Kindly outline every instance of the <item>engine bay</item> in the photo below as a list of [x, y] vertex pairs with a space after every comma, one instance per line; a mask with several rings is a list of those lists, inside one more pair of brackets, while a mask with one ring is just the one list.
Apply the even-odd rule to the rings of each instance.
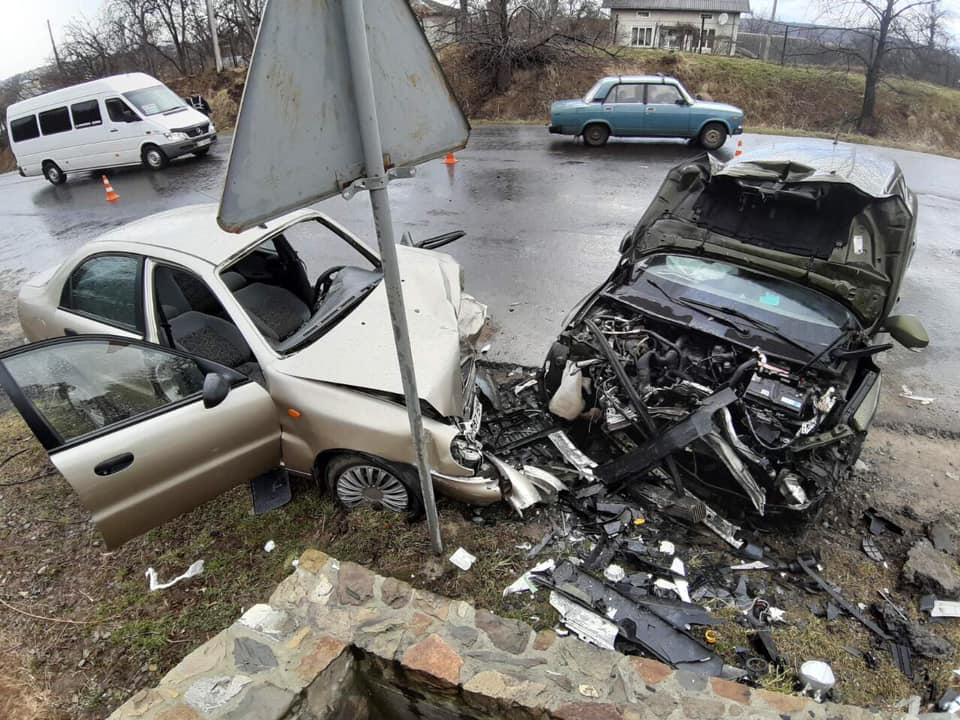
[[849, 473], [859, 453], [863, 433], [850, 426], [853, 395], [864, 396], [863, 386], [877, 380], [863, 363], [848, 361], [799, 364], [769, 357], [758, 347], [749, 348], [691, 328], [682, 328], [629, 308], [608, 297], [601, 297], [580, 320], [566, 329], [554, 344], [543, 369], [543, 389], [550, 414], [574, 425], [577, 436], [599, 463], [595, 474], [610, 487], [626, 489], [640, 479], [692, 490], [698, 497], [763, 518], [812, 510]]

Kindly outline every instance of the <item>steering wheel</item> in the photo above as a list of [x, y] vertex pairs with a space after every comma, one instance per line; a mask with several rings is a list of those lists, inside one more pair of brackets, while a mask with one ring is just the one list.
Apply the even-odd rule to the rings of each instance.
[[315, 310], [323, 299], [328, 291], [333, 279], [333, 276], [345, 267], [344, 265], [336, 265], [330, 267], [320, 274], [314, 284], [313, 297], [313, 309]]

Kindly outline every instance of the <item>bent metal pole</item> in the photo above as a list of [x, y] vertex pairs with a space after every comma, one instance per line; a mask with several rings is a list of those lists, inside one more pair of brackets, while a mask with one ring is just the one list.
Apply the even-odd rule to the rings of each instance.
[[416, 460], [427, 523], [433, 549], [438, 554], [443, 551], [433, 486], [427, 461], [425, 436], [406, 317], [387, 187], [387, 177], [384, 165], [370, 60], [368, 49], [362, 0], [342, 0], [347, 48], [353, 87], [358, 112], [357, 119], [363, 149], [366, 177], [366, 186], [369, 191], [383, 269], [386, 290], [409, 422], [415, 448]]

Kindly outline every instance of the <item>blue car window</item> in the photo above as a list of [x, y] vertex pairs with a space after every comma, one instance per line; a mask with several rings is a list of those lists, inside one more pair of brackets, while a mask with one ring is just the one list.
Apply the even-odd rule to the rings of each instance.
[[660, 85], [647, 85], [647, 104], [674, 104], [681, 97], [677, 89], [672, 85], [658, 84]]
[[620, 84], [615, 87], [607, 97], [607, 102], [618, 103], [643, 103], [643, 85]]

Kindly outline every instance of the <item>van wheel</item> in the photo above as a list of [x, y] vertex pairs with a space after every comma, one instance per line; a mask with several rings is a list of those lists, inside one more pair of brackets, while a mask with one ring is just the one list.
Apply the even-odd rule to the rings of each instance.
[[604, 124], [591, 124], [586, 127], [583, 132], [583, 138], [586, 145], [593, 147], [599, 147], [605, 145], [610, 135], [609, 129]]
[[209, 146], [201, 149], [193, 151], [192, 154], [196, 157], [200, 158], [206, 156], [210, 150]]
[[327, 464], [325, 470], [326, 487], [331, 496], [348, 511], [366, 507], [400, 513], [405, 513], [413, 520], [422, 514], [422, 504], [415, 474], [376, 457], [351, 454], [344, 454], [331, 459]]
[[51, 161], [44, 162], [42, 167], [45, 178], [53, 185], [62, 185], [66, 180], [66, 174], [61, 170], [57, 164]]
[[727, 129], [720, 123], [708, 123], [701, 131], [699, 135], [699, 142], [706, 150], [715, 150], [721, 147], [725, 142], [727, 138]]
[[163, 150], [154, 145], [148, 145], [143, 148], [141, 156], [143, 165], [152, 170], [160, 170], [165, 168], [169, 164], [169, 160]]

